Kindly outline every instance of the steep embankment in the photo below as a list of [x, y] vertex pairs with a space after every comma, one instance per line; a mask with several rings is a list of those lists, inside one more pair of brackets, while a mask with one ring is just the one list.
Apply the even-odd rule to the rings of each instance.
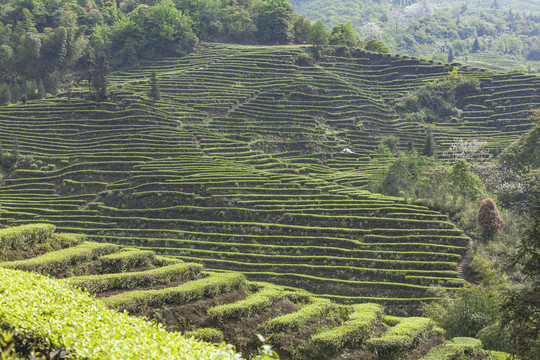
[[[390, 106], [398, 98], [428, 81], [447, 77], [449, 65], [354, 51], [350, 58], [326, 54], [318, 63], [307, 58], [301, 46], [263, 47], [205, 44], [198, 52], [184, 58], [157, 60], [130, 71], [111, 74], [112, 99], [108, 104], [82, 100], [85, 90], [26, 104], [1, 107], [0, 138], [6, 150], [14, 150], [16, 141], [22, 158], [18, 167], [0, 187], [1, 222], [6, 223], [50, 222], [63, 231], [83, 231], [102, 241], [136, 246], [192, 262], [200, 262], [210, 269], [242, 271], [248, 278], [301, 288], [341, 301], [415, 305], [431, 296], [425, 290], [434, 283], [453, 288], [462, 284], [456, 269], [469, 241], [443, 215], [425, 207], [407, 204], [403, 199], [387, 197], [361, 190], [376, 167], [370, 160], [382, 136], [397, 135], [403, 148], [411, 139], [418, 148], [424, 141], [426, 127], [431, 127], [441, 150], [456, 137], [488, 140], [491, 147], [504, 147], [530, 127], [529, 110], [540, 105], [539, 77], [521, 74], [496, 74], [463, 67], [462, 75], [479, 78], [482, 90], [464, 100], [463, 122], [435, 124], [404, 123]], [[148, 98], [149, 76], [156, 70], [162, 99], [154, 103]], [[354, 149], [354, 154], [340, 153], [346, 147]]]

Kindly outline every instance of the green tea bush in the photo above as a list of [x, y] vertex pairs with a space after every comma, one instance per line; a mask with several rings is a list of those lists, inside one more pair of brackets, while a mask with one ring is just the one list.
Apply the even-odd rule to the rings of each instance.
[[277, 300], [285, 297], [291, 292], [286, 292], [283, 288], [272, 286], [270, 285], [255, 293], [250, 295], [245, 299], [234, 303], [216, 306], [207, 310], [207, 314], [215, 321], [223, 321], [229, 319], [235, 319], [248, 317], [259, 311], [269, 307]]
[[237, 359], [230, 347], [215, 347], [205, 343], [186, 338], [175, 332], [168, 332], [161, 326], [150, 322], [108, 309], [98, 300], [57, 280], [36, 274], [9, 269], [0, 269], [0, 327], [15, 329], [23, 334], [30, 334], [48, 339], [51, 344], [59, 348], [64, 348], [76, 359], [233, 359]]
[[124, 310], [134, 313], [139, 311], [145, 306], [158, 307], [167, 304], [184, 304], [190, 301], [206, 297], [212, 297], [222, 293], [231, 291], [235, 289], [243, 289], [246, 285], [246, 280], [244, 275], [237, 273], [214, 273], [207, 277], [179, 285], [179, 286], [157, 290], [143, 290], [127, 292], [112, 296], [103, 301], [108, 307], [119, 310]]
[[299, 310], [292, 313], [273, 318], [262, 324], [261, 327], [266, 333], [294, 331], [301, 328], [310, 322], [318, 319], [331, 308], [333, 304], [327, 299], [322, 299], [314, 298], [311, 304], [306, 305]]
[[404, 319], [394, 326], [389, 329], [383, 336], [376, 338], [372, 338], [367, 341], [368, 348], [372, 349], [377, 353], [380, 358], [389, 359], [398, 357], [418, 344], [424, 338], [437, 334], [442, 334], [443, 330], [437, 327], [434, 321], [428, 318], [414, 317]]
[[19, 251], [24, 250], [37, 244], [43, 243], [49, 240], [56, 230], [56, 226], [49, 224], [31, 224], [3, 229], [0, 229], [0, 261], [10, 260], [17, 255]]
[[153, 262], [155, 253], [149, 250], [129, 249], [130, 250], [115, 253], [103, 256], [100, 259], [102, 273], [115, 273], [122, 272], [135, 267], [140, 267], [151, 266]]
[[312, 335], [311, 342], [322, 351], [329, 352], [334, 352], [339, 351], [349, 346], [353, 347], [361, 344], [370, 337], [374, 329], [375, 325], [381, 321], [383, 313], [383, 307], [378, 304], [367, 303], [352, 306], [353, 311], [348, 320], [343, 324], [330, 330], [328, 330]]
[[153, 286], [159, 284], [166, 284], [173, 281], [188, 280], [194, 279], [200, 272], [203, 267], [201, 264], [189, 263], [180, 263], [140, 272], [130, 272], [114, 274], [97, 275], [74, 277], [64, 280], [69, 284], [94, 294], [116, 289], [132, 289], [139, 286]]
[[119, 250], [118, 245], [108, 244], [104, 244], [92, 242], [85, 242], [80, 245], [73, 247], [45, 254], [31, 259], [0, 263], [0, 267], [16, 269], [35, 272], [46, 275], [54, 276], [69, 275], [74, 271], [80, 272], [85, 269], [79, 265], [96, 259], [101, 256], [115, 252]]
[[193, 331], [187, 331], [182, 335], [187, 338], [193, 338], [204, 341], [212, 343], [221, 343], [224, 338], [222, 331], [212, 328], [199, 328]]
[[421, 358], [421, 360], [451, 360], [463, 358], [465, 356], [470, 356], [476, 351], [480, 350], [482, 346], [481, 341], [477, 339], [464, 337], [455, 337], [450, 342], [433, 348], [429, 351], [427, 355]]

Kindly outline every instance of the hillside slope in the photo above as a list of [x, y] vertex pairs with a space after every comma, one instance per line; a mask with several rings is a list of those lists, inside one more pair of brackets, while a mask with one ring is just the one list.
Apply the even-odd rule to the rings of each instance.
[[[409, 359], [446, 359], [460, 355], [463, 359], [491, 353], [482, 350], [480, 341], [469, 338], [456, 338], [445, 342], [441, 337], [443, 331], [430, 319], [417, 317], [403, 318], [386, 316], [381, 305], [369, 303], [349, 306], [339, 305], [306, 292], [268, 284], [248, 281], [240, 273], [216, 273], [205, 270], [200, 264], [183, 262], [172, 258], [157, 256], [154, 252], [89, 241], [82, 235], [54, 233], [55, 226], [46, 224], [34, 224], [0, 230], [0, 247], [6, 251], [8, 261], [0, 262], [0, 316], [0, 327], [16, 331], [23, 337], [51, 339], [51, 345], [76, 358], [170, 358], [195, 359], [218, 358], [226, 352], [223, 346], [216, 348], [187, 339], [193, 337], [216, 343], [232, 342], [245, 356], [256, 353], [260, 342], [255, 334], [263, 334], [284, 359], [396, 359], [408, 354]], [[148, 318], [166, 326], [167, 330], [181, 331], [183, 335], [165, 332], [162, 328], [129, 316], [105, 309], [102, 304], [72, 289], [73, 286], [91, 292], [109, 308]], [[62, 283], [21, 271], [25, 270], [62, 279]], [[505, 359], [507, 354], [499, 354], [498, 359]]]
[[[377, 166], [370, 160], [381, 138], [391, 135], [398, 136], [403, 149], [410, 139], [418, 149], [424, 141], [426, 128], [431, 128], [442, 152], [456, 137], [489, 141], [490, 148], [504, 147], [530, 127], [529, 110], [540, 106], [539, 77], [523, 74], [498, 74], [461, 67], [461, 75], [479, 79], [480, 91], [463, 100], [462, 122], [426, 124], [402, 121], [391, 107], [398, 98], [426, 83], [448, 77], [449, 65], [354, 51], [351, 57], [342, 57], [329, 50], [320, 61], [306, 60], [305, 46], [262, 47], [206, 44], [185, 58], [155, 60], [135, 69], [110, 75], [112, 97], [108, 103], [86, 101], [84, 87], [70, 94], [1, 108], [0, 137], [5, 151], [22, 154], [17, 168], [0, 185], [0, 213], [2, 224], [50, 222], [63, 231], [85, 232], [102, 241], [136, 246], [187, 261], [204, 263], [209, 269], [242, 271], [251, 280], [269, 281], [306, 290], [340, 301], [355, 302], [372, 301], [390, 304], [418, 306], [420, 301], [431, 298], [426, 289], [435, 284], [453, 288], [463, 283], [456, 269], [469, 241], [444, 215], [422, 206], [408, 204], [404, 199], [372, 194], [362, 188]], [[156, 71], [162, 99], [153, 103], [148, 97], [150, 75]], [[351, 153], [341, 153], [345, 147], [355, 150]]]

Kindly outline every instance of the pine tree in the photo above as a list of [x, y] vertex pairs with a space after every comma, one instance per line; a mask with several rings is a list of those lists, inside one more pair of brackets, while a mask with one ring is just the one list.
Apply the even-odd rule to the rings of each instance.
[[88, 74], [89, 90], [95, 90], [97, 100], [102, 101], [108, 97], [108, 82], [106, 77], [109, 71], [109, 67], [108, 62], [106, 58], [103, 54], [99, 54], [95, 59], [89, 59], [89, 65]]
[[454, 53], [453, 47], [449, 47], [448, 59], [448, 63], [453, 63], [455, 58]]
[[150, 79], [150, 86], [149, 97], [152, 98], [154, 102], [160, 99], [160, 91], [158, 83], [157, 78], [156, 72], [154, 71]]
[[480, 46], [479, 42], [478, 37], [475, 37], [475, 39], [473, 43], [472, 52], [475, 53], [479, 51], [480, 50]]
[[428, 131], [426, 135], [425, 142], [422, 152], [422, 154], [427, 156], [434, 157], [435, 155], [435, 148], [436, 146], [434, 138], [431, 132], [432, 131]]
[[520, 272], [527, 278], [524, 284], [509, 291], [506, 295], [505, 301], [500, 310], [503, 314], [501, 324], [501, 332], [508, 332], [512, 348], [512, 353], [519, 355], [522, 360], [536, 360], [540, 351], [540, 340], [538, 336], [540, 332], [540, 198], [536, 198], [536, 202], [531, 210], [528, 221], [528, 227], [518, 245], [518, 252], [514, 260], [514, 265], [519, 265]]

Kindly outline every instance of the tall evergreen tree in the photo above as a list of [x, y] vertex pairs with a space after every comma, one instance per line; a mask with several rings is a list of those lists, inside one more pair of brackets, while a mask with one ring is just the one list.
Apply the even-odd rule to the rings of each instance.
[[448, 57], [448, 63], [453, 63], [455, 58], [454, 51], [453, 47], [450, 46], [449, 48]]
[[480, 45], [478, 37], [476, 35], [474, 42], [473, 41], [472, 52], [474, 53], [478, 52], [480, 49]]
[[89, 85], [89, 91], [94, 90], [95, 94], [96, 100], [101, 101], [108, 97], [108, 82], [106, 77], [108, 73], [110, 68], [108, 62], [104, 54], [100, 54], [95, 57], [95, 59], [89, 59], [88, 79]]
[[422, 152], [422, 154], [428, 156], [433, 157], [435, 156], [435, 152], [436, 144], [433, 136], [431, 131], [429, 129], [426, 135], [425, 142]]
[[519, 265], [522, 273], [526, 276], [527, 280], [524, 285], [509, 292], [502, 307], [501, 331], [509, 333], [513, 353], [519, 355], [522, 360], [536, 360], [540, 351], [540, 230], [540, 198], [537, 198], [529, 217], [529, 226], [519, 244], [517, 254], [514, 265]]
[[150, 87], [149, 96], [154, 102], [160, 99], [161, 95], [160, 96], [160, 91], [157, 79], [156, 71], [153, 71], [150, 80]]

